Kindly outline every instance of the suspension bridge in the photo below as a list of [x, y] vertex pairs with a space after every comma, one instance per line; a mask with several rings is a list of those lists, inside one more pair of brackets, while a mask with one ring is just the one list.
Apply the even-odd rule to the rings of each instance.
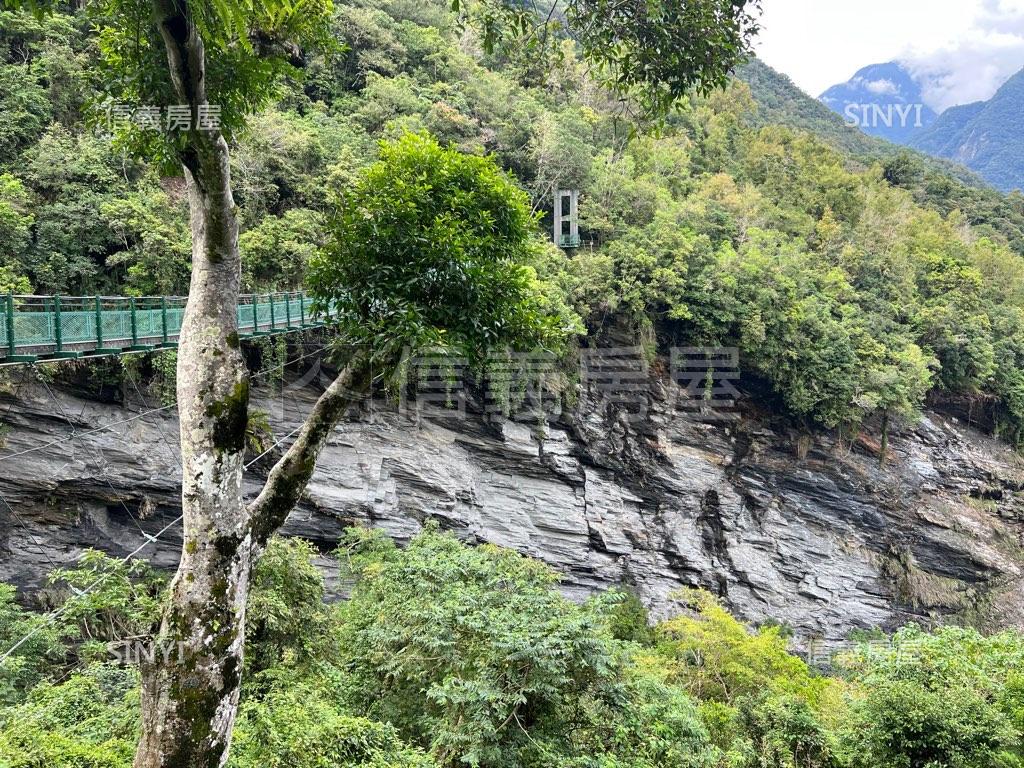
[[[93, 356], [116, 355], [176, 347], [188, 297], [103, 297], [25, 296], [8, 294], [0, 298], [0, 366]], [[312, 300], [302, 292], [240, 295], [237, 310], [239, 337], [258, 337], [322, 327], [326, 318], [311, 311]]]

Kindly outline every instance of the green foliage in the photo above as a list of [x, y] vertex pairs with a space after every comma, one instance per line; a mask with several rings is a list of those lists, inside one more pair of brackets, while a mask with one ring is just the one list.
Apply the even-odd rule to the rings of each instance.
[[888, 646], [866, 645], [840, 659], [851, 678], [864, 689], [857, 704], [855, 726], [861, 758], [858, 765], [868, 766], [880, 763], [897, 766], [938, 765], [969, 768], [985, 766], [1019, 766], [1024, 755], [1022, 748], [1020, 670], [1024, 661], [1024, 640], [1018, 632], [1005, 632], [987, 637], [971, 629], [947, 627], [928, 634], [913, 625], [899, 631]]
[[[324, 580], [313, 564], [315, 549], [300, 540], [274, 539], [256, 565], [248, 610], [245, 682], [230, 767], [431, 768], [462, 765], [511, 768], [1020, 768], [1024, 716], [1024, 635], [1014, 630], [988, 636], [963, 628], [901, 629], [887, 646], [867, 643], [837, 658], [839, 677], [824, 677], [788, 652], [784, 632], [776, 625], [751, 632], [706, 592], [685, 593], [686, 611], [656, 626], [650, 640], [642, 607], [619, 592], [599, 596], [579, 606], [559, 594], [557, 575], [543, 564], [491, 545], [469, 547], [430, 526], [401, 550], [379, 533], [353, 529], [338, 556], [355, 582], [350, 600], [335, 607], [324, 604]], [[99, 664], [69, 668], [64, 657], [82, 656], [78, 632], [49, 632], [22, 646], [15, 665], [0, 667], [0, 767], [74, 766], [128, 768], [140, 723], [136, 671]], [[69, 578], [77, 584], [105, 572], [113, 582], [73, 607], [72, 623], [95, 636], [139, 630], [149, 614], [148, 599], [131, 600], [151, 583], [144, 567], [123, 568], [97, 554]], [[7, 641], [35, 625], [35, 618], [14, 606], [11, 587], [0, 588], [0, 637]]]
[[[449, 4], [362, 0], [337, 7], [329, 26], [337, 45], [320, 46], [315, 39], [325, 28], [325, 8], [276, 24], [268, 7], [253, 7], [248, 51], [232, 5], [196, 20], [211, 37], [212, 87], [233, 93], [252, 77], [256, 89], [234, 100], [232, 170], [242, 229], [245, 288], [264, 291], [300, 285], [318, 249], [342, 265], [329, 276], [331, 296], [348, 280], [361, 286], [348, 326], [357, 341], [389, 335], [396, 346], [419, 339], [453, 347], [467, 341], [447, 326], [464, 321], [470, 305], [449, 295], [468, 287], [449, 277], [459, 257], [431, 272], [437, 248], [407, 259], [409, 225], [429, 227], [433, 237], [448, 236], [413, 189], [371, 196], [366, 178], [393, 187], [409, 167], [370, 169], [381, 136], [398, 139], [385, 152], [413, 151], [405, 132], [426, 130], [465, 153], [491, 155], [531, 196], [528, 209], [544, 211], [555, 187], [580, 188], [582, 236], [593, 244], [570, 257], [529, 244], [501, 264], [520, 326], [555, 316], [561, 329], [578, 330], [577, 313], [595, 330], [611, 320], [653, 330], [659, 346], [708, 344], [740, 347], [743, 376], [804, 427], [856, 428], [914, 419], [928, 392], [978, 400], [998, 433], [1015, 442], [1024, 438], [1024, 338], [1019, 332], [1023, 298], [1011, 291], [1024, 247], [1024, 205], [1020, 196], [1002, 196], [911, 152], [892, 152], [858, 134], [756, 60], [739, 72], [746, 83], [679, 101], [658, 137], [634, 135], [614, 96], [597, 88], [587, 41], [576, 51], [554, 28], [513, 23], [527, 6], [487, 2], [464, 7], [472, 22], [521, 49], [473, 58]], [[181, 184], [159, 180], [159, 163], [127, 162], [104, 140], [82, 130], [89, 84], [102, 73], [142, 66], [140, 81], [110, 80], [109, 95], [158, 92], [168, 85], [147, 18], [142, 49], [114, 62], [123, 40], [88, 30], [81, 15], [5, 12], [0, 18], [0, 64], [27, 116], [8, 125], [12, 148], [0, 188], [0, 289], [73, 292], [178, 293], [187, 289], [188, 251]], [[570, 4], [551, 20], [555, 29], [602, 16], [586, 35], [628, 31], [608, 58], [698, 21], [718, 3], [647, 4], [634, 24], [615, 14], [628, 7], [588, 1]], [[741, 3], [728, 12], [723, 37], [700, 42], [715, 55], [675, 75], [710, 85], [742, 35], [730, 24], [753, 9]], [[306, 41], [306, 79], [278, 78], [282, 40]], [[142, 0], [111, 0], [91, 9], [99, 30], [138, 12]], [[387, 227], [350, 213], [361, 205], [396, 206], [421, 205], [401, 223], [394, 209]], [[371, 236], [401, 260], [394, 275], [369, 267], [381, 255], [365, 249]], [[666, 71], [631, 58], [640, 79], [661, 80], [667, 98]], [[416, 301], [453, 306], [452, 317], [430, 317]], [[480, 336], [502, 316], [492, 312], [472, 334]], [[492, 202], [522, 212], [523, 197]], [[368, 300], [381, 295], [389, 300], [368, 313]], [[622, 84], [632, 93], [647, 89], [639, 80]], [[444, 291], [423, 277], [444, 274]], [[268, 47], [260, 30], [277, 29]], [[389, 290], [400, 275], [407, 292]], [[464, 172], [482, 159], [459, 160]]]
[[489, 159], [461, 154], [424, 135], [406, 134], [395, 142], [382, 144], [380, 160], [362, 173], [353, 188], [343, 193], [341, 207], [331, 226], [331, 241], [314, 260], [307, 282], [321, 307], [332, 304], [343, 343], [363, 347], [386, 360], [395, 360], [405, 346], [417, 349], [444, 347], [480, 360], [489, 349], [510, 346], [522, 348], [558, 341], [561, 330], [557, 318], [545, 316], [536, 285], [536, 273], [525, 264], [538, 247], [531, 239], [531, 218], [525, 194]]
[[359, 579], [349, 602], [342, 607], [339, 643], [356, 681], [356, 707], [396, 725], [409, 740], [429, 748], [441, 764], [493, 765], [507, 761], [531, 744], [564, 741], [569, 735], [569, 714], [584, 700], [603, 695], [601, 689], [616, 675], [612, 642], [597, 613], [566, 601], [554, 590], [555, 574], [542, 564], [490, 545], [468, 549], [449, 536], [427, 531], [401, 552], [376, 535], [358, 534], [350, 543], [348, 556]]
[[242, 256], [244, 289], [249, 292], [285, 288], [295, 289], [302, 288], [306, 268], [324, 238], [324, 224], [319, 213], [305, 209], [290, 209], [281, 217], [267, 216], [257, 225], [240, 236], [239, 245]]
[[701, 702], [700, 711], [715, 745], [721, 749], [730, 765], [766, 768], [830, 768], [844, 765], [846, 751], [838, 730], [848, 717], [842, 684], [817, 674], [802, 660], [788, 652], [788, 642], [779, 626], [766, 626], [753, 633], [729, 614], [711, 594], [699, 590], [681, 594], [691, 611], [665, 621], [658, 628], [658, 655], [666, 661], [669, 677]]
[[[204, 44], [206, 68], [204, 82], [208, 102], [220, 108], [220, 127], [228, 136], [241, 129], [249, 116], [267, 104], [276, 94], [280, 78], [296, 71], [292, 63], [295, 47], [326, 44], [331, 3], [326, 0], [296, 3], [268, 0], [254, 3], [218, 2], [189, 6], [189, 21]], [[105, 76], [101, 83], [107, 99], [137, 107], [148, 105], [167, 106], [181, 103], [171, 80], [164, 43], [153, 17], [152, 4], [147, 0], [105, 0], [88, 5], [89, 15], [99, 39], [99, 61]], [[117, 127], [122, 145], [139, 155], [148, 153], [164, 159], [168, 168], [192, 138], [191, 131], [175, 131], [164, 124], [160, 130], [145, 130], [132, 123]]]
[[430, 768], [437, 765], [422, 752], [404, 743], [393, 726], [365, 718], [339, 712], [334, 702], [326, 698], [321, 690], [307, 684], [276, 687], [267, 697], [243, 703], [234, 738], [235, 744], [228, 765], [232, 768], [380, 768]]
[[247, 610], [247, 644], [246, 665], [252, 671], [257, 672], [286, 662], [300, 664], [326, 654], [329, 619], [324, 604], [324, 585], [313, 561], [317, 550], [304, 540], [276, 537], [271, 539], [257, 563], [252, 576], [252, 591]]
[[502, 0], [478, 3], [454, 0], [452, 8], [464, 11], [462, 18], [480, 27], [485, 50], [492, 51], [497, 43], [525, 48], [528, 53], [545, 52], [549, 37], [564, 32], [579, 43], [587, 60], [594, 65], [599, 81], [619, 96], [636, 98], [650, 115], [662, 116], [691, 91], [706, 92], [726, 84], [729, 72], [746, 57], [750, 40], [758, 32], [757, 17], [761, 3], [729, 0], [692, 0], [686, 3], [639, 0], [620, 2], [605, 0], [570, 0], [546, 15], [535, 6]]
[[1020, 765], [1010, 752], [1018, 743], [1019, 736], [1001, 714], [972, 691], [953, 689], [935, 691], [909, 680], [891, 680], [871, 687], [870, 694], [861, 705], [858, 722], [861, 752], [855, 764], [862, 766], [882, 765], [909, 768], [916, 766], [949, 766], [953, 768], [985, 768]]
[[15, 602], [16, 591], [13, 586], [0, 583], [0, 655], [7, 656], [0, 664], [0, 708], [18, 703], [27, 692], [63, 661], [64, 650], [60, 643], [60, 631], [40, 617], [25, 611]]
[[164, 295], [184, 295], [188, 293], [191, 259], [191, 238], [188, 226], [187, 204], [180, 188], [168, 181], [166, 188], [154, 181], [143, 182], [127, 195], [101, 204], [99, 212], [109, 227], [122, 241], [124, 247], [106, 258], [106, 265], [109, 271], [125, 270], [124, 293], [143, 296]]
[[95, 550], [86, 550], [81, 556], [76, 567], [57, 569], [50, 574], [50, 582], [61, 589], [63, 599], [60, 621], [65, 630], [84, 641], [78, 653], [84, 657], [104, 658], [108, 653], [107, 643], [148, 637], [158, 624], [165, 580], [162, 575], [154, 571], [142, 560], [120, 561]]
[[138, 678], [133, 672], [104, 665], [94, 665], [58, 684], [43, 683], [34, 689], [29, 699], [19, 706], [0, 711], [0, 765], [4, 768], [40, 768], [44, 766], [73, 766], [77, 768], [129, 768], [137, 741], [138, 719]]
[[699, 699], [731, 704], [743, 697], [755, 697], [766, 691], [794, 695], [813, 703], [828, 695], [832, 684], [828, 679], [818, 676], [801, 660], [788, 652], [788, 644], [779, 626], [767, 626], [753, 633], [728, 613], [713, 595], [702, 590], [680, 594], [694, 612], [681, 614], [659, 625], [658, 653], [673, 661], [673, 675]]
[[150, 389], [154, 392], [163, 406], [170, 406], [174, 404], [177, 396], [176, 389], [177, 351], [170, 350], [158, 352], [149, 356], [149, 361], [152, 368], [153, 375], [149, 385]]

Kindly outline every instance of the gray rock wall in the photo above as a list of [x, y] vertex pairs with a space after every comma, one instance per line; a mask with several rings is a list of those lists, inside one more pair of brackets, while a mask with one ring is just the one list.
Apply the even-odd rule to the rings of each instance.
[[[624, 583], [660, 614], [673, 610], [672, 592], [684, 585], [700, 585], [721, 594], [735, 611], [751, 622], [784, 621], [802, 638], [840, 639], [853, 629], [959, 617], [991, 626], [1024, 624], [1024, 463], [1004, 445], [935, 412], [893, 436], [887, 464], [881, 470], [869, 439], [841, 445], [830, 435], [804, 441], [805, 457], [797, 458], [796, 440], [748, 417], [729, 426], [704, 424], [666, 404], [664, 392], [653, 391], [647, 420], [632, 425], [607, 401], [584, 395], [574, 412], [545, 427], [473, 417], [411, 423], [392, 412], [337, 427], [304, 500], [288, 521], [286, 532], [315, 540], [327, 553], [343, 528], [356, 522], [378, 526], [400, 540], [408, 539], [431, 517], [471, 542], [490, 541], [544, 560], [564, 575], [564, 590], [575, 596]], [[174, 409], [148, 414], [142, 402], [103, 403], [32, 384], [0, 399], [8, 430], [0, 461], [0, 532], [0, 579], [30, 589], [39, 586], [50, 568], [72, 562], [88, 546], [124, 557], [179, 516]], [[272, 414], [276, 435], [288, 435], [318, 394], [308, 386], [263, 404]], [[160, 567], [173, 568], [181, 539], [176, 525], [140, 552]], [[252, 493], [258, 488], [262, 463], [251, 470]], [[335, 575], [326, 556], [322, 561], [332, 585]]]

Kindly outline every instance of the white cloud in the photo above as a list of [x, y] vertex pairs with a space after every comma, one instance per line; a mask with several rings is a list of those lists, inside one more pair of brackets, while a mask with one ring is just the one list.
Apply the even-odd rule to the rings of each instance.
[[1024, 66], [1024, 0], [1010, 1], [984, 0], [975, 23], [961, 38], [950, 45], [931, 51], [911, 51], [905, 58], [905, 63], [913, 73], [924, 81], [923, 99], [938, 112], [954, 105], [969, 103], [990, 98], [1001, 85]]
[[900, 92], [898, 86], [890, 80], [886, 79], [880, 79], [866, 82], [864, 87], [870, 92], [881, 95], [896, 95]]
[[807, 93], [816, 96], [833, 84], [845, 82], [859, 69], [870, 64], [899, 60], [925, 79], [924, 99], [938, 111], [949, 106], [989, 98], [1006, 79], [1024, 67], [1024, 0], [833, 0], [763, 0], [762, 32], [756, 46], [759, 56], [770, 65], [788, 74]]

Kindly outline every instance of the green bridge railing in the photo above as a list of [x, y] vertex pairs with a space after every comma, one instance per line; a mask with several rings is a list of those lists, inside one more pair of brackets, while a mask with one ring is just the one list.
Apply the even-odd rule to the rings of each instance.
[[[9, 294], [0, 297], [0, 365], [145, 351], [176, 346], [188, 297], [102, 297], [22, 296]], [[325, 318], [313, 315], [310, 309], [312, 302], [303, 292], [240, 295], [237, 311], [239, 335], [245, 337], [284, 333], [322, 326]]]

